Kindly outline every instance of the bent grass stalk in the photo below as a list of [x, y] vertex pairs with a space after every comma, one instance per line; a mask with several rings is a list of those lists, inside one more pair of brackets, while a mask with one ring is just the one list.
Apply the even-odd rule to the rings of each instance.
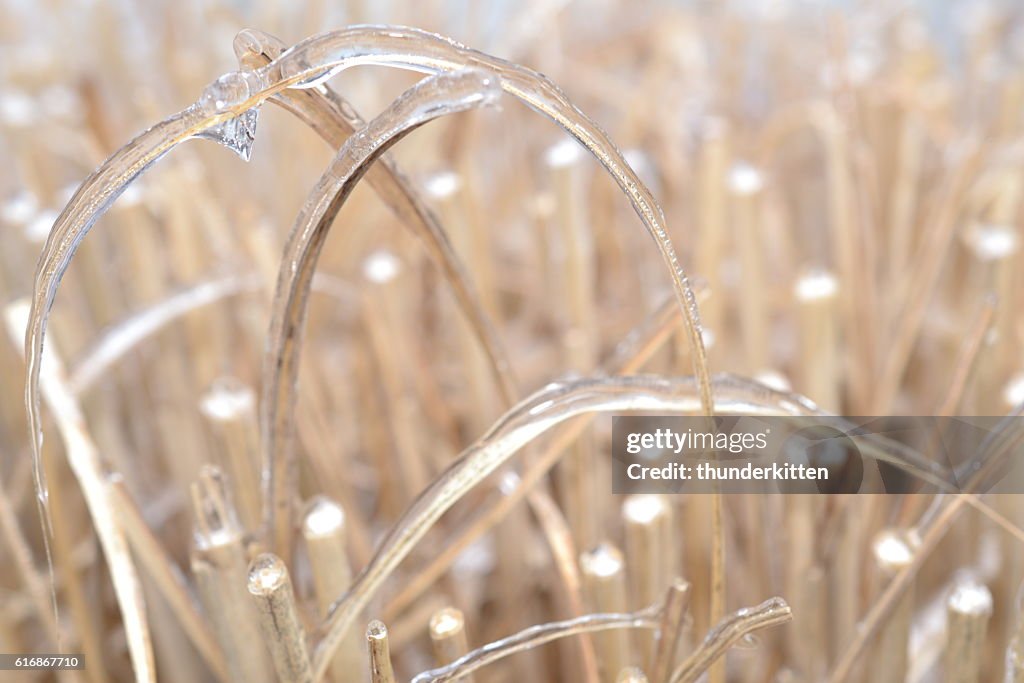
[[792, 613], [788, 605], [780, 598], [773, 598], [755, 607], [740, 609], [718, 624], [707, 636], [702, 643], [676, 670], [670, 678], [670, 683], [694, 683], [731, 647], [745, 637], [764, 628], [784, 624], [792, 620]]
[[978, 458], [981, 465], [966, 487], [964, 493], [937, 496], [933, 508], [925, 512], [913, 531], [916, 543], [911, 561], [895, 575], [861, 621], [852, 639], [841, 653], [826, 678], [827, 683], [840, 683], [848, 678], [871, 639], [885, 623], [898, 606], [901, 598], [913, 583], [914, 577], [930, 554], [935, 549], [966, 506], [977, 504], [977, 497], [970, 492], [985, 483], [992, 472], [1001, 466], [1003, 459], [1019, 445], [1024, 433], [1012, 434], [1012, 420], [1024, 411], [1024, 406], [1018, 406], [984, 445]]
[[295, 466], [290, 444], [294, 429], [294, 389], [298, 375], [298, 362], [313, 270], [329, 227], [348, 196], [374, 160], [416, 128], [438, 117], [493, 103], [498, 92], [490, 76], [478, 70], [441, 75], [424, 80], [393, 103], [388, 110], [346, 141], [311, 193], [288, 239], [277, 286], [264, 368], [267, 377], [262, 400], [262, 442], [264, 450], [264, 483], [267, 488], [265, 522], [275, 548], [287, 553], [291, 526], [291, 497], [294, 490]]
[[[323, 636], [314, 653], [314, 672], [317, 678], [322, 675], [343, 634], [390, 574], [444, 513], [477, 484], [507, 462], [523, 447], [547, 431], [571, 419], [585, 414], [646, 411], [656, 414], [702, 414], [700, 388], [695, 378], [672, 379], [655, 376], [630, 376], [617, 378], [587, 379], [552, 384], [523, 401], [498, 421], [487, 434], [470, 447], [417, 498], [379, 544], [377, 552], [353, 583], [352, 588], [335, 602], [321, 629]], [[722, 377], [715, 385], [719, 412], [752, 415], [786, 413], [800, 415], [802, 411], [817, 412], [813, 405], [792, 396], [773, 391], [758, 384]], [[913, 472], [921, 472], [914, 466], [900, 460], [894, 462]]]
[[[431, 94], [439, 100], [420, 107], [435, 109], [421, 121], [409, 115], [398, 102], [344, 144], [331, 168], [324, 175], [305, 206], [317, 206], [319, 210], [302, 212], [286, 247], [275, 298], [264, 372], [269, 375], [262, 402], [265, 481], [271, 492], [267, 523], [279, 548], [284, 546], [290, 525], [287, 510], [293, 487], [289, 482], [289, 469], [294, 467], [291, 450], [294, 428], [295, 398], [302, 331], [304, 327], [310, 283], [326, 234], [352, 189], [389, 147], [426, 120], [488, 102], [497, 93], [483, 94], [479, 101], [466, 102], [465, 106], [449, 103], [446, 112], [439, 102], [445, 95], [455, 99], [454, 87], [443, 85], [453, 78], [440, 75], [436, 84], [424, 83], [415, 91], [425, 98]], [[426, 240], [463, 307], [479, 340], [484, 345], [487, 359], [506, 405], [511, 407], [516, 391], [511, 369], [492, 332], [493, 328], [466, 278], [465, 271], [452, 250], [445, 232], [390, 165], [388, 177], [396, 187], [388, 196], [401, 195], [392, 202], [399, 207], [411, 204], [418, 219], [426, 225]], [[559, 511], [541, 490], [530, 490], [529, 498], [561, 569], [574, 610], [581, 613], [577, 584], [566, 558], [573, 556], [571, 538], [562, 528]], [[320, 130], [327, 130], [319, 115], [336, 124], [348, 110], [343, 101], [328, 100], [329, 91], [318, 91], [303, 101], [301, 92], [286, 98]], [[272, 37], [245, 31], [234, 45], [241, 61], [248, 66], [279, 53], [279, 45]], [[352, 157], [353, 138], [375, 141], [364, 158]], [[346, 115], [353, 126], [360, 121], [351, 111]], [[585, 643], [585, 661], [593, 660]], [[384, 128], [395, 126], [392, 132], [385, 135]], [[416, 106], [404, 103], [410, 111]]]
[[651, 653], [650, 671], [652, 683], [667, 683], [671, 668], [675, 661], [685, 625], [685, 620], [690, 598], [690, 585], [676, 578], [666, 593], [661, 619], [654, 641], [654, 647]]
[[557, 122], [595, 155], [626, 195], [656, 243], [672, 276], [673, 287], [683, 311], [705, 413], [711, 413], [712, 400], [696, 302], [665, 229], [663, 216], [652, 196], [605, 134], [567, 100], [560, 90], [537, 73], [472, 50], [435, 35], [407, 28], [358, 27], [324, 34], [296, 45], [266, 66], [251, 72], [227, 74], [210, 85], [198, 103], [150, 128], [113, 155], [81, 184], [53, 225], [39, 259], [26, 334], [26, 401], [37, 490], [42, 506], [46, 510], [46, 484], [39, 462], [42, 433], [38, 390], [40, 365], [48, 318], [63, 276], [85, 235], [129, 185], [168, 152], [189, 139], [205, 135], [230, 147], [246, 160], [251, 152], [259, 104], [288, 87], [311, 88], [347, 67], [369, 63], [430, 72], [457, 70], [478, 65], [495, 73], [501, 88]]
[[[80, 485], [105, 557], [110, 567], [115, 592], [124, 623], [130, 656], [137, 680], [148, 683], [156, 681], [151, 638], [147, 622], [141, 585], [129, 551], [123, 527], [119, 518], [99, 454], [86, 428], [81, 410], [64, 379], [62, 366], [56, 355], [51, 353], [38, 375], [49, 406], [53, 412], [63, 440], [68, 462]], [[23, 300], [7, 306], [5, 313], [8, 330], [13, 338], [18, 338], [29, 323], [30, 315], [29, 304]]]
[[[805, 84], [784, 78], [792, 57], [807, 55], [784, 44], [790, 24], [756, 33], [760, 20], [735, 9], [720, 14], [724, 44], [739, 48], [749, 41], [766, 59], [751, 69], [730, 54], [723, 79], [718, 62], [703, 63], [705, 16], [682, 8], [649, 35], [644, 24], [606, 36], [597, 33], [551, 48], [550, 38], [574, 28], [571, 13], [552, 13], [518, 58], [573, 75], [568, 83], [581, 97], [601, 99], [606, 117], [625, 119], [625, 141], [636, 148], [642, 178], [663, 193], [669, 215], [697, 215], [701, 238], [694, 244], [697, 266], [712, 279], [714, 320], [707, 338], [723, 368], [743, 367], [740, 353], [752, 341], [735, 333], [765, 327], [752, 318], [747, 288], [733, 277], [738, 255], [761, 271], [762, 297], [770, 323], [765, 347], [755, 349], [783, 379], [793, 377], [799, 391], [830, 411], [841, 406], [897, 406], [941, 413], [995, 409], [999, 413], [1024, 395], [1024, 381], [1012, 352], [1020, 330], [1013, 324], [1022, 185], [1013, 117], [1024, 91], [1019, 78], [987, 73], [987, 57], [1000, 51], [1002, 28], [965, 25], [968, 66], [965, 79], [942, 69], [939, 44], [921, 33], [915, 10], [890, 14], [880, 6], [869, 31], [884, 28], [884, 39], [864, 50], [862, 30], [845, 17], [830, 25], [829, 61], [821, 66], [827, 96], [800, 100]], [[214, 461], [235, 437], [197, 418], [197, 400], [217, 376], [256, 384], [260, 353], [238, 339], [239, 354], [231, 357], [229, 329], [256, 331], [259, 301], [223, 305], [230, 297], [263, 291], [279, 268], [272, 225], [305, 169], [299, 159], [316, 140], [292, 148], [290, 158], [270, 171], [281, 173], [273, 195], [216, 209], [211, 191], [225, 180], [218, 160], [216, 177], [204, 177], [194, 155], [166, 175], [166, 185], [126, 199], [112, 221], [131, 233], [125, 243], [104, 233], [98, 248], [86, 247], [68, 281], [68, 305], [54, 321], [59, 337], [78, 345], [124, 306], [134, 311], [73, 363], [71, 393], [84, 403], [89, 432], [103, 450], [104, 462], [146, 492], [146, 522], [154, 529], [168, 524], [167, 548], [150, 546], [156, 540], [133, 506], [118, 502], [127, 543], [158, 600], [148, 618], [156, 636], [161, 678], [168, 663], [188, 654], [186, 590], [172, 597], [174, 565], [167, 558], [181, 555], [180, 502], [174, 494], [203, 462]], [[791, 549], [807, 553], [774, 552], [770, 543], [751, 542], [775, 527], [805, 534], [815, 529], [789, 518], [807, 515], [769, 498], [756, 507], [739, 499], [735, 521], [722, 524], [722, 503], [685, 504], [684, 520], [707, 514], [712, 530], [687, 522], [684, 544], [675, 544], [698, 591], [693, 595], [697, 620], [721, 612], [728, 568], [732, 593], [746, 603], [774, 593], [773, 587], [788, 576], [784, 593], [800, 620], [792, 633], [806, 633], [802, 650], [818, 650], [815, 660], [779, 646], [789, 635], [771, 637], [768, 653], [736, 655], [729, 672], [747, 677], [815, 677], [824, 663], [832, 680], [856, 678], [870, 659], [889, 660], [879, 632], [893, 631], [890, 642], [903, 642], [907, 617], [890, 615], [909, 603], [909, 584], [927, 608], [913, 616], [915, 644], [921, 638], [935, 639], [955, 554], [938, 544], [947, 529], [956, 535], [982, 530], [975, 520], [956, 521], [969, 506], [988, 517], [977, 556], [962, 558], [990, 584], [995, 604], [1005, 605], [1020, 566], [1018, 503], [999, 504], [1000, 513], [971, 490], [959, 495], [916, 496], [891, 503], [870, 499], [858, 504], [824, 502], [819, 537], [804, 549], [795, 537]], [[502, 341], [516, 351], [519, 372], [531, 381], [549, 381], [554, 360], [567, 364], [547, 343], [558, 321], [545, 316], [541, 279], [520, 285], [539, 271], [551, 274], [544, 235], [496, 233], [487, 236], [487, 253], [465, 253], [467, 270], [446, 245], [447, 235], [411, 184], [383, 157], [366, 175], [390, 214], [379, 225], [409, 227], [426, 244], [426, 258], [403, 256], [402, 309], [415, 310], [401, 325], [381, 329], [403, 336], [396, 347], [378, 351], [393, 363], [408, 355], [389, 396], [405, 401], [415, 439], [434, 469], [472, 433], [469, 416], [493, 412], [488, 375], [510, 403], [519, 393]], [[471, 66], [492, 72], [504, 91], [530, 103], [519, 77], [505, 73], [509, 65], [417, 30], [362, 27], [315, 37], [288, 51], [265, 33], [243, 32], [234, 45], [243, 71], [221, 77], [179, 118], [138, 139], [142, 147], [114, 155], [107, 169], [128, 163], [75, 196], [60, 219], [39, 271], [26, 349], [41, 348], [56, 291], [81, 239], [127, 182], [189, 137], [211, 138], [247, 159], [253, 145], [259, 108], [268, 98], [296, 115], [335, 149], [365, 124], [345, 99], [328, 88], [325, 79], [352, 65], [393, 65], [431, 73]], [[452, 493], [461, 515], [448, 514], [430, 527], [431, 539], [384, 573], [371, 605], [394, 627], [389, 640], [397, 667], [417, 666], [429, 644], [423, 633], [433, 610], [457, 603], [484, 632], [488, 616], [519, 622], [527, 614], [506, 604], [518, 587], [511, 579], [531, 569], [529, 610], [583, 612], [572, 605], [579, 578], [573, 544], [596, 539], [565, 533], [565, 517], [540, 485], [569, 443], [591, 420], [581, 414], [547, 433], [538, 446], [525, 436], [522, 466], [487, 481], [488, 489]], [[351, 339], [319, 339], [302, 361], [315, 360], [326, 372], [303, 379], [297, 437], [308, 460], [300, 490], [334, 495], [352, 515], [349, 546], [358, 565], [372, 558], [371, 539], [399, 515], [401, 499], [418, 484], [380, 468], [393, 460], [387, 422], [359, 397], [373, 392], [378, 407], [383, 395], [374, 368], [358, 368], [365, 344]], [[83, 598], [81, 580], [103, 575], [102, 557], [77, 491], [61, 490], [64, 467], [50, 467], [59, 448], [47, 449], [45, 472], [54, 480], [48, 498], [37, 433], [42, 419], [30, 413], [32, 459], [15, 445], [5, 450], [16, 459], [4, 470], [13, 515], [29, 514], [22, 501], [33, 476], [46, 519], [52, 505], [54, 560], [49, 567], [87, 657], [124, 678], [135, 654], [115, 629], [112, 591]], [[14, 185], [23, 182], [30, 201], [0, 202], [0, 224], [37, 245], [56, 214], [66, 162], [85, 151], [84, 169], [112, 147], [107, 98], [90, 87], [75, 88], [71, 98], [86, 110], [84, 126], [12, 124], [17, 92], [0, 94], [0, 137], [15, 129]], [[235, 604], [238, 558], [245, 564], [267, 539], [260, 535], [262, 499], [252, 460], [245, 476], [235, 449], [223, 457], [245, 526], [226, 530], [204, 517], [232, 516], [231, 503], [211, 490], [202, 495], [193, 577], [229, 670], [237, 677], [249, 643], [246, 620]], [[444, 135], [409, 141], [409, 168], [416, 152], [440, 142], [466, 171], [471, 153], [485, 155], [496, 184], [465, 177], [497, 230], [525, 202], [549, 221], [555, 204], [548, 189], [533, 194], [523, 162], [550, 143], [525, 135], [505, 160], [509, 174], [493, 158], [502, 152], [504, 130], [486, 131], [488, 118]], [[595, 260], [601, 274], [598, 336], [627, 329], [634, 294], [618, 291], [607, 283], [636, 287], [636, 300], [650, 301], [657, 294], [629, 234], [611, 233], [621, 218], [598, 180], [578, 202], [597, 224]], [[730, 196], [725, 181], [738, 158], [751, 158], [771, 181], [760, 194], [757, 221], [772, 237], [770, 254], [730, 253], [723, 240], [743, 199]], [[874, 605], [865, 605], [865, 547], [879, 529], [890, 525], [924, 539]], [[710, 378], [715, 409], [820, 415], [819, 409], [798, 395], [766, 392], [762, 386], [726, 375]], [[554, 558], [540, 557], [532, 529], [505, 527], [464, 554], [441, 590], [453, 594], [416, 601], [472, 542], [528, 496]], [[167, 288], [250, 276], [209, 276], [210, 260], [256, 259], [261, 275], [240, 290], [166, 299]], [[683, 324], [671, 303], [649, 318], [648, 336], [622, 347], [602, 368], [641, 363]], [[932, 445], [916, 452], [869, 439], [867, 455], [929, 481], [948, 479], [950, 472], [930, 461]], [[469, 348], [489, 357], [473, 367], [454, 349], [432, 289], [441, 280], [467, 322]], [[10, 596], [10, 614], [0, 620], [0, 639], [18, 642], [27, 633], [37, 646], [47, 635], [35, 625], [32, 592]], [[324, 268], [355, 268], [363, 250], [395, 239], [384, 230], [345, 229], [343, 249], [325, 251]], [[807, 263], [835, 274], [838, 286], [827, 301], [792, 301], [792, 274]], [[703, 82], [709, 86], [708, 109], [679, 117], [680, 97], [662, 97], [664, 81]], [[347, 337], [354, 321], [352, 301], [362, 301], [361, 282], [339, 280], [343, 303], [319, 327]], [[1013, 438], [1000, 438], [955, 472], [958, 477], [974, 466], [1000, 473], [1001, 451]], [[615, 65], [652, 49], [656, 67], [637, 87]], [[1003, 647], [1013, 631], [1004, 610], [996, 610], [984, 644], [987, 655]], [[101, 264], [126, 256], [132, 260], [123, 295], [101, 276]], [[635, 551], [638, 528], [624, 529], [612, 514], [601, 536]], [[486, 311], [500, 320], [507, 339], [499, 340], [468, 278], [459, 269], [485, 276]], [[699, 359], [680, 346], [651, 359], [650, 372]], [[675, 397], [701, 412], [700, 380], [678, 380]], [[312, 598], [313, 574], [287, 547], [300, 595]], [[643, 672], [663, 683], [678, 661], [643, 661], [641, 670], [621, 673], [638, 678]], [[453, 390], [452, 379], [469, 377], [484, 389], [487, 408]], [[39, 355], [34, 387], [25, 387], [29, 409], [38, 412], [47, 370]], [[936, 646], [929, 642], [927, 652], [914, 653], [913, 675], [936, 673]], [[390, 83], [353, 79], [352, 101], [385, 92]], [[575, 660], [563, 675], [594, 680], [593, 654]], [[1021, 676], [1019, 641], [1005, 647], [1007, 681]], [[323, 615], [329, 601], [349, 591], [347, 580], [315, 592]], [[547, 99], [543, 78], [533, 82], [542, 107], [553, 100], [571, 118], [572, 109], [561, 94]], [[0, 289], [31, 274], [5, 258]], [[708, 132], [699, 165], [688, 165], [695, 133]], [[359, 370], [357, 383], [330, 383], [327, 374]], [[22, 419], [19, 406], [0, 401], [5, 423]], [[940, 663], [942, 676], [975, 678], [951, 662]], [[352, 197], [360, 216], [376, 221], [376, 207]], [[724, 672], [724, 661], [702, 669], [714, 683]], [[733, 582], [744, 570], [763, 569], [754, 582]], [[202, 663], [189, 662], [167, 677], [177, 680]], [[626, 575], [639, 578], [634, 552], [628, 552]], [[293, 515], [302, 503], [297, 485], [288, 495]], [[171, 85], [201, 85], [184, 70]], [[831, 590], [817, 605], [815, 593], [826, 576]], [[997, 676], [1001, 663], [987, 662], [981, 677]], [[0, 358], [0, 366], [18, 372], [17, 358]], [[31, 559], [7, 578], [32, 574]], [[630, 380], [594, 380], [622, 390]], [[952, 367], [945, 382], [930, 367]], [[230, 231], [245, 231], [238, 252]], [[167, 329], [187, 315], [186, 330]], [[998, 100], [997, 121], [985, 100]], [[45, 159], [51, 151], [62, 156], [56, 166]], [[90, 665], [89, 680], [107, 675]], [[576, 138], [602, 141], [584, 129]], [[693, 325], [679, 336], [692, 344]], [[551, 595], [550, 605], [540, 606], [537, 595]], [[999, 242], [981, 247], [981, 234]], [[656, 108], [623, 104], [656, 101]], [[152, 563], [137, 555], [149, 546]], [[247, 442], [259, 430], [250, 420]], [[28, 152], [38, 140], [46, 153]], [[202, 233], [210, 244], [191, 244]], [[32, 379], [31, 355], [27, 375]]]
[[654, 629], [658, 627], [662, 605], [656, 605], [630, 613], [606, 613], [590, 614], [563, 621], [552, 622], [527, 628], [520, 632], [472, 651], [447, 666], [420, 673], [412, 679], [412, 683], [440, 683], [458, 679], [510, 655], [556, 640], [577, 635], [629, 628]]

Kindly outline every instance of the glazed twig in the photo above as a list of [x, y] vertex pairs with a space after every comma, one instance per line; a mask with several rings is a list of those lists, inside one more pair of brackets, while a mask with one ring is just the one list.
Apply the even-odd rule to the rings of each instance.
[[[146, 620], [142, 591], [121, 523], [118, 519], [100, 456], [86, 428], [83, 415], [64, 378], [62, 365], [56, 355], [50, 354], [45, 361], [40, 361], [44, 366], [39, 374], [43, 392], [54, 415], [63, 440], [67, 459], [82, 489], [98, 538], [111, 571], [115, 593], [124, 621], [129, 650], [136, 680], [146, 682], [156, 681], [150, 632]], [[5, 309], [8, 329], [13, 337], [17, 338], [29, 323], [29, 304], [20, 300]]]
[[661, 606], [657, 605], [637, 612], [624, 614], [592, 614], [568, 620], [530, 627], [516, 634], [474, 650], [447, 666], [424, 672], [413, 678], [412, 683], [439, 683], [458, 679], [505, 657], [558, 639], [586, 633], [597, 633], [611, 629], [638, 628], [652, 629], [657, 627]]
[[792, 618], [791, 610], [781, 598], [774, 598], [755, 607], [742, 609], [728, 617], [711, 631], [700, 646], [675, 670], [670, 679], [671, 683], [694, 683], [732, 646], [748, 635], [761, 629], [789, 622]]
[[686, 613], [689, 603], [689, 584], [677, 579], [667, 592], [664, 602], [664, 607], [655, 640], [655, 647], [652, 653], [651, 676], [652, 683], [668, 683], [668, 677], [674, 663], [684, 629]]

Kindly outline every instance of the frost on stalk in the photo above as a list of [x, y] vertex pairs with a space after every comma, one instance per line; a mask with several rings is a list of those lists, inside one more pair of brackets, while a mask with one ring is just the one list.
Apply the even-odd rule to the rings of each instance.
[[[223, 112], [243, 103], [251, 96], [261, 89], [260, 76], [254, 72], [231, 72], [222, 76], [206, 87], [198, 103], [198, 107], [205, 113], [212, 114]], [[246, 162], [250, 160], [258, 121], [259, 107], [253, 107], [200, 132], [197, 137], [212, 140], [230, 149]]]

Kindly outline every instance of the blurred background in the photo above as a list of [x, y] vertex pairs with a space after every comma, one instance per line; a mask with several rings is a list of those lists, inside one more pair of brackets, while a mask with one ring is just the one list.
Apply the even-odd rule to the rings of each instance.
[[[197, 100], [205, 84], [238, 67], [231, 41], [243, 27], [264, 30], [289, 45], [318, 32], [364, 22], [418, 26], [541, 72], [608, 133], [663, 207], [671, 238], [697, 289], [711, 369], [802, 395], [834, 414], [1004, 415], [1024, 400], [1020, 233], [1024, 194], [1024, 7], [1014, 2], [769, 2], [468, 1], [136, 2], [0, 0], [0, 303], [6, 306], [31, 294], [36, 259], [58, 213], [87, 174], [139, 132]], [[82, 245], [59, 292], [49, 336], [106, 470], [115, 474], [170, 571], [202, 619], [211, 617], [196, 578], [205, 495], [219, 486], [228, 492], [245, 561], [259, 547], [256, 406], [269, 311], [285, 236], [334, 152], [296, 117], [266, 102], [250, 163], [207, 141], [190, 142], [161, 161], [119, 199]], [[364, 183], [339, 215], [320, 262], [307, 333], [299, 397], [300, 509], [322, 494], [345, 509], [345, 556], [355, 571], [422, 487], [507, 410], [445, 282], [418, 240]], [[632, 331], [663, 318], [672, 288], [657, 251], [612, 179], [555, 125], [506, 96], [500, 105], [428, 124], [394, 149], [393, 158], [445, 225], [511, 358], [523, 397], [560, 378], [604, 372]], [[884, 539], [918, 529], [929, 502], [882, 499], [753, 502], [736, 496], [726, 501], [730, 611], [780, 594], [794, 606], [794, 623], [729, 658], [728, 681], [824, 681], [892, 572]], [[23, 397], [22, 340], [11, 334], [0, 345], [0, 651], [52, 651], [59, 632], [66, 650], [86, 652], [90, 667], [67, 680], [130, 680], [125, 632], [90, 518], [51, 421], [45, 422], [55, 530], [52, 541], [60, 622], [48, 608], [46, 560], [33, 492]], [[493, 481], [451, 512], [390, 583], [367, 617], [387, 620], [399, 679], [434, 665], [427, 623], [443, 607], [459, 608], [471, 648], [534, 624], [572, 615], [541, 532], [524, 507], [476, 538], [414, 596], [403, 588], [500, 493]], [[1016, 496], [991, 501], [1006, 525], [975, 511], [961, 517], [923, 567], [896, 628], [896, 656], [874, 643], [887, 680], [1000, 680], [1017, 622], [1016, 598], [1024, 556], [1014, 531], [1024, 515]], [[550, 477], [551, 492], [584, 560], [623, 562], [628, 610], [643, 607], [636, 554], [623, 558], [631, 519], [605, 479], [610, 420], [600, 418], [570, 448], [572, 457]], [[708, 500], [646, 501], [672, 519], [665, 578], [680, 574], [692, 583], [689, 648], [708, 630]], [[161, 681], [215, 680], [159, 579], [140, 570]], [[991, 605], [975, 678], [948, 678], [942, 659], [950, 591], [968, 581]], [[368, 120], [421, 76], [361, 66], [329, 83]], [[578, 680], [578, 650], [559, 644], [487, 669], [482, 680]], [[309, 632], [325, 607], [306, 550], [288, 561]], [[645, 373], [690, 374], [690, 358], [679, 324], [646, 361]], [[583, 471], [596, 505], [573, 503], [574, 480]], [[217, 657], [230, 657], [230, 638], [217, 631]], [[610, 611], [591, 595], [589, 611]], [[618, 675], [602, 660], [602, 681]], [[848, 681], [873, 670], [865, 661]]]

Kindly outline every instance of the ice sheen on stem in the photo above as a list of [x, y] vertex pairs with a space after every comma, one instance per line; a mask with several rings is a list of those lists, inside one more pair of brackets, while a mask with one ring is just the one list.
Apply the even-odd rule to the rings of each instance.
[[[393, 160], [385, 153], [366, 174], [366, 180], [403, 225], [408, 226], [423, 243], [435, 264], [441, 270], [457, 301], [490, 361], [495, 381], [510, 404], [517, 398], [507, 354], [470, 281], [466, 268], [456, 252], [441, 222]], [[366, 124], [349, 102], [325, 86], [313, 89], [285, 89], [270, 100], [298, 117], [334, 148], [339, 148], [347, 139]], [[266, 65], [287, 49], [283, 42], [271, 35], [251, 29], [240, 31], [234, 41], [234, 49], [241, 65], [247, 69], [257, 69]]]
[[746, 636], [761, 629], [789, 622], [792, 618], [792, 611], [783, 599], [775, 597], [768, 600], [755, 607], [740, 609], [722, 620], [706, 637], [703, 642], [676, 670], [670, 678], [670, 683], [693, 683], [730, 648]]
[[412, 683], [439, 683], [463, 678], [483, 667], [516, 653], [559, 639], [582, 634], [619, 629], [656, 629], [660, 625], [661, 604], [630, 613], [597, 613], [562, 621], [552, 622], [529, 627], [515, 634], [483, 646], [466, 654], [448, 665], [420, 673], [412, 679]]
[[294, 409], [301, 343], [313, 273], [324, 241], [335, 216], [374, 160], [413, 130], [433, 119], [494, 103], [501, 92], [492, 76], [481, 70], [467, 70], [430, 77], [422, 81], [402, 95], [383, 113], [347, 140], [310, 194], [301, 210], [287, 241], [272, 308], [271, 324], [264, 359], [264, 385], [261, 409], [265, 522], [278, 553], [287, 553], [291, 524], [291, 493], [294, 489], [295, 466], [290, 443], [294, 433]]
[[[46, 370], [42, 375], [44, 391], [62, 437], [67, 461], [80, 487], [104, 557], [109, 568], [113, 587], [123, 621], [128, 652], [136, 682], [155, 683], [156, 675], [151, 635], [148, 625], [142, 587], [112, 495], [110, 485], [100, 454], [87, 429], [81, 408], [67, 386], [62, 363], [56, 355], [48, 355], [45, 359]], [[6, 322], [13, 338], [18, 336], [28, 321], [27, 303], [19, 299], [5, 309]]]
[[[442, 223], [388, 155], [384, 154], [367, 171], [365, 179], [405, 227], [409, 228], [423, 243], [431, 259], [443, 275], [487, 359], [487, 369], [494, 381], [505, 408], [510, 407], [521, 397], [506, 350], [475, 289], [464, 264], [456, 252]], [[365, 123], [351, 105], [335, 92], [322, 85], [314, 88], [282, 90], [270, 100], [294, 114], [334, 147], [340, 147], [351, 134], [364, 127]], [[281, 55], [286, 47], [280, 40], [263, 32], [247, 29], [235, 36], [234, 48], [240, 64], [249, 70], [265, 66]], [[555, 516], [561, 516], [546, 491], [539, 489], [530, 491], [528, 499], [555, 558], [571, 558], [576, 555]], [[567, 573], [576, 569], [573, 563], [558, 563], [568, 593], [567, 598], [576, 612], [583, 613], [578, 593], [578, 580], [573, 581]], [[277, 446], [291, 442], [291, 436], [280, 436]], [[286, 452], [273, 457], [289, 458], [291, 453]], [[588, 650], [585, 638], [580, 643], [584, 650]], [[375, 266], [371, 279], [380, 274]], [[376, 267], [387, 261], [373, 260]], [[284, 389], [294, 392], [294, 384]], [[571, 140], [567, 144], [579, 150]]]
[[84, 181], [57, 219], [40, 256], [35, 276], [29, 324], [26, 333], [26, 400], [37, 492], [43, 508], [47, 512], [45, 481], [40, 464], [42, 435], [38, 387], [40, 363], [48, 317], [64, 274], [84, 236], [124, 190], [161, 157], [186, 140], [206, 134], [247, 158], [255, 130], [255, 118], [232, 123], [233, 133], [226, 133], [223, 125], [260, 106], [268, 98], [289, 87], [307, 88], [316, 86], [334, 74], [358, 64], [374, 64], [435, 73], [476, 66], [494, 71], [500, 88], [552, 119], [586, 147], [616, 180], [655, 241], [671, 273], [674, 289], [686, 320], [695, 373], [699, 382], [703, 411], [709, 414], [712, 408], [711, 387], [702, 340], [696, 300], [667, 235], [663, 214], [648, 190], [601, 129], [568, 101], [564, 94], [540, 74], [458, 44], [440, 36], [411, 28], [361, 26], [319, 35], [303, 41], [264, 67], [213, 82], [198, 103], [154, 126], [114, 153]]
[[[393, 65], [428, 72], [435, 72], [475, 66], [494, 71], [503, 89], [521, 100], [531, 108], [551, 118], [592, 153], [613, 177], [656, 242], [672, 276], [674, 290], [683, 309], [693, 360], [694, 372], [699, 381], [703, 411], [709, 415], [712, 411], [711, 383], [700, 333], [701, 329], [696, 299], [667, 234], [663, 213], [649, 191], [602, 129], [574, 106], [560, 89], [539, 73], [472, 49], [438, 35], [411, 28], [379, 26], [375, 27], [359, 27], [317, 35], [300, 42], [267, 67], [269, 79], [288, 81], [298, 87], [315, 87], [354, 63]], [[365, 31], [372, 31], [375, 39], [372, 47], [353, 44], [353, 36]]]
[[[399, 565], [442, 515], [475, 486], [508, 461], [523, 447], [547, 431], [574, 417], [586, 414], [611, 414], [632, 411], [644, 411], [658, 415], [699, 414], [703, 409], [699, 389], [693, 378], [669, 378], [645, 375], [608, 378], [590, 378], [551, 384], [523, 401], [502, 417], [487, 434], [463, 452], [411, 505], [380, 543], [374, 556], [353, 583], [351, 588], [335, 602], [320, 629], [323, 636], [314, 653], [314, 679], [322, 678], [335, 650], [354, 621], [394, 569]], [[750, 415], [812, 415], [820, 413], [812, 404], [796, 396], [753, 387], [750, 383], [722, 376], [716, 383], [716, 411], [725, 414]], [[906, 466], [909, 471], [920, 472], [917, 468], [880, 448], [887, 461]]]

